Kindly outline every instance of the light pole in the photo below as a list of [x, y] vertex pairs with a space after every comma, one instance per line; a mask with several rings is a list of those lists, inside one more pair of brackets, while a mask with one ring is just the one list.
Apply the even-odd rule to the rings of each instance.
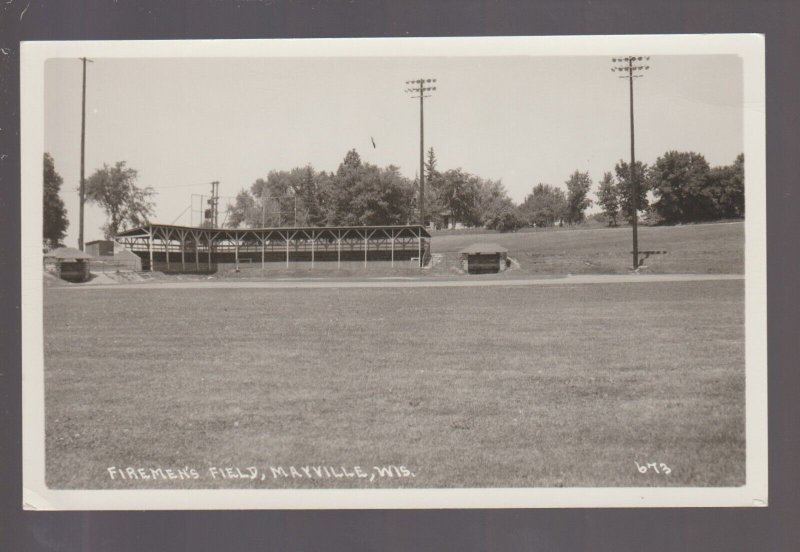
[[633, 79], [644, 76], [638, 73], [649, 70], [649, 65], [640, 65], [642, 61], [649, 61], [649, 56], [628, 56], [620, 58], [613, 58], [612, 62], [616, 64], [610, 70], [623, 73], [619, 78], [629, 79], [630, 141], [631, 158], [629, 169], [629, 177], [631, 184], [632, 205], [633, 259], [633, 271], [638, 270], [639, 266], [638, 255], [638, 200], [639, 194], [638, 177], [635, 166], [633, 90]]
[[425, 191], [424, 156], [424, 98], [430, 97], [430, 94], [426, 95], [426, 92], [430, 92], [436, 90], [436, 86], [429, 86], [433, 83], [436, 83], [436, 79], [417, 79], [406, 81], [406, 83], [411, 86], [404, 91], [411, 94], [413, 99], [419, 98], [420, 102], [420, 225], [425, 226], [424, 195]]
[[80, 171], [79, 204], [79, 235], [78, 240], [79, 250], [84, 251], [84, 214], [85, 192], [84, 164], [85, 152], [85, 114], [86, 92], [86, 62], [92, 63], [93, 61], [82, 56], [83, 67], [82, 86], [82, 108], [81, 131], [81, 148]]

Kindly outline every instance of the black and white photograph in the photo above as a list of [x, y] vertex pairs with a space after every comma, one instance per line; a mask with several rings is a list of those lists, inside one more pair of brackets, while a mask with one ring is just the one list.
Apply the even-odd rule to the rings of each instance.
[[197, 509], [767, 506], [766, 271], [764, 41], [759, 35], [648, 36], [129, 42], [30, 42], [22, 45], [22, 262], [24, 502], [27, 509]]

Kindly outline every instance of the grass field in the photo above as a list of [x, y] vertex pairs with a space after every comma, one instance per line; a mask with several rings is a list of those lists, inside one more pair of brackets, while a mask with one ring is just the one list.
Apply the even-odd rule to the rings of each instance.
[[[127, 290], [46, 288], [44, 298], [47, 483], [54, 488], [209, 487], [466, 487], [743, 485], [745, 457], [743, 280], [706, 282], [460, 288]], [[209, 467], [311, 466], [406, 466], [415, 477], [366, 479], [271, 478], [264, 480], [214, 480], [207, 476]], [[107, 467], [196, 468], [203, 476], [188, 481], [111, 481]], [[666, 463], [671, 474], [639, 473], [635, 463]]]

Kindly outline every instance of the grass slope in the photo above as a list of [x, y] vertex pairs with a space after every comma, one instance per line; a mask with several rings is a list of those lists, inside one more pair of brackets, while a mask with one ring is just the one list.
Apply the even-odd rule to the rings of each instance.
[[[489, 233], [483, 234], [441, 233], [434, 236], [432, 242], [432, 252], [443, 254], [448, 263], [453, 264], [459, 250], [473, 243], [484, 241], [497, 243], [509, 249], [509, 255], [517, 259], [523, 272], [537, 274], [626, 273], [632, 263], [632, 232], [630, 228], [571, 228], [567, 227], [523, 231], [512, 233]], [[744, 222], [676, 226], [639, 227], [639, 251], [666, 251], [666, 254], [651, 255], [643, 261], [647, 273], [744, 273]]]
[[[718, 282], [474, 288], [270, 290], [45, 290], [46, 482], [55, 488], [359, 486], [376, 487], [743, 485], [745, 467], [743, 281]], [[309, 480], [215, 481], [206, 477], [208, 466], [297, 466], [309, 464], [343, 466], [408, 465], [414, 478]], [[204, 475], [196, 481], [109, 481], [108, 466], [194, 467]], [[671, 475], [639, 474], [633, 461], [667, 463]]]

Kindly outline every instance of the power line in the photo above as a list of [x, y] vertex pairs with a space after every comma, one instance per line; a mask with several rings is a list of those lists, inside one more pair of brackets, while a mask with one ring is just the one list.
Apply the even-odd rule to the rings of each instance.
[[436, 86], [426, 86], [436, 82], [436, 79], [418, 79], [406, 81], [406, 85], [412, 85], [404, 91], [411, 94], [412, 99], [419, 98], [420, 102], [420, 198], [420, 224], [425, 226], [424, 194], [425, 190], [424, 159], [424, 98], [430, 97], [430, 94], [426, 95], [426, 92], [430, 92], [436, 90]]
[[633, 219], [632, 223], [633, 241], [633, 271], [638, 270], [639, 266], [638, 255], [638, 197], [639, 193], [638, 178], [635, 168], [634, 124], [633, 93], [633, 79], [644, 76], [638, 73], [649, 70], [649, 65], [640, 65], [642, 61], [649, 61], [649, 56], [628, 56], [620, 58], [612, 58], [612, 62], [616, 64], [610, 69], [614, 72], [619, 72], [623, 73], [619, 78], [629, 79], [630, 123], [630, 150], [631, 158], [629, 170], [629, 178], [631, 182]]
[[192, 207], [191, 202], [190, 205], [185, 208], [170, 224], [173, 225]]
[[204, 182], [202, 183], [186, 184], [166, 186], [149, 186], [155, 190], [166, 189], [183, 188], [190, 187], [203, 186], [207, 186], [209, 182]]

